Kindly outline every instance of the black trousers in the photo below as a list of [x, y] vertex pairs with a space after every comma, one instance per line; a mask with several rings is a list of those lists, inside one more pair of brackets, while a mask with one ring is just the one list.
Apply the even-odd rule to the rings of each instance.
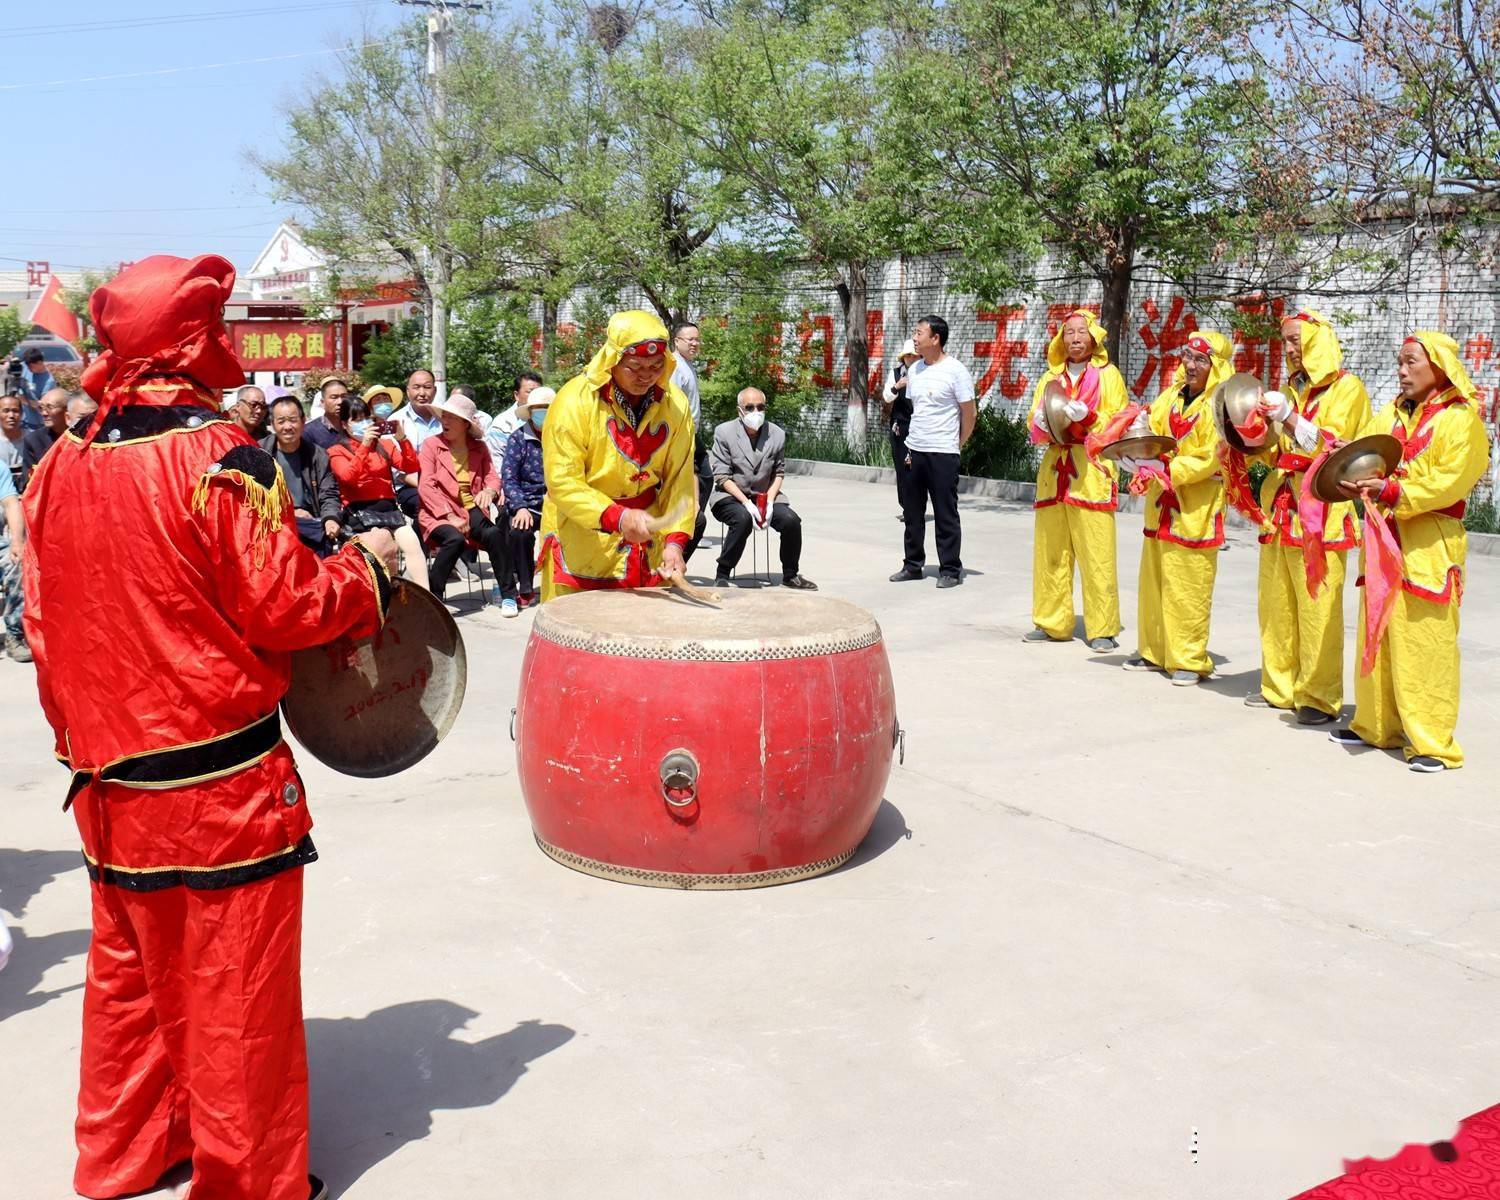
[[697, 485], [697, 499], [698, 509], [693, 534], [684, 552], [684, 564], [689, 561], [700, 543], [706, 528], [706, 513], [709, 497], [713, 489], [713, 481], [707, 451], [700, 440], [695, 443], [694, 468]]
[[416, 522], [420, 505], [418, 489], [412, 485], [401, 483], [394, 488], [397, 503], [401, 509], [410, 520]]
[[[713, 514], [728, 527], [718, 561], [718, 575], [728, 576], [737, 565], [754, 528], [754, 523], [744, 504], [725, 495], [713, 505]], [[768, 523], [780, 535], [780, 552], [783, 577], [788, 578], [799, 574], [802, 534], [800, 518], [785, 501], [779, 499], [770, 508]]]
[[[469, 523], [469, 538], [483, 548], [489, 557], [492, 570], [504, 598], [514, 599], [516, 595], [514, 573], [511, 569], [506, 534], [478, 509], [471, 507], [468, 511]], [[456, 565], [467, 544], [465, 536], [452, 526], [440, 525], [433, 531], [428, 540], [433, 556], [429, 587], [435, 596], [442, 597]]]
[[936, 546], [941, 574], [959, 577], [963, 571], [960, 555], [961, 537], [957, 487], [960, 456], [956, 453], [938, 453], [908, 450], [911, 466], [903, 509], [905, 518], [904, 565], [907, 570], [920, 570], [925, 563], [925, 514], [930, 496], [934, 518]]
[[520, 509], [506, 508], [504, 517], [510, 569], [516, 582], [516, 590], [523, 595], [534, 591], [535, 547], [536, 532], [541, 520], [540, 513], [530, 509], [533, 522], [531, 528], [523, 530], [516, 528], [510, 523]]
[[907, 453], [905, 432], [897, 434], [893, 428], [889, 434], [899, 505], [904, 515], [907, 505], [911, 469], [906, 463]]

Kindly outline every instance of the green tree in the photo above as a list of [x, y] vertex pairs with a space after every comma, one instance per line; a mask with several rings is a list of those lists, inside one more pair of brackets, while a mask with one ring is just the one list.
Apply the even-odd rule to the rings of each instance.
[[892, 10], [898, 49], [893, 56], [893, 93], [902, 116], [890, 126], [904, 139], [909, 182], [903, 193], [938, 240], [959, 248], [959, 277], [989, 299], [1040, 286], [1032, 268], [1047, 243], [1057, 247], [1102, 288], [1102, 315], [1116, 356], [1132, 278], [1142, 264], [1184, 285], [1200, 269], [1248, 246], [1277, 187], [1278, 164], [1256, 150], [1253, 137], [1261, 127], [1260, 85], [1250, 71], [1240, 31], [1266, 10], [1263, 0], [1228, 6], [1216, 0], [964, 0], [921, 0]]
[[30, 323], [22, 320], [17, 309], [13, 307], [2, 307], [0, 311], [0, 357], [9, 355], [19, 342], [29, 335], [32, 327]]
[[481, 298], [466, 305], [456, 313], [450, 339], [450, 375], [453, 382], [472, 386], [477, 391], [479, 407], [492, 411], [510, 404], [516, 375], [531, 366], [530, 349], [536, 330], [524, 300], [514, 296]]
[[397, 322], [384, 331], [372, 335], [365, 343], [359, 369], [362, 379], [386, 386], [402, 386], [413, 371], [427, 366], [422, 322], [415, 318], [408, 318]]

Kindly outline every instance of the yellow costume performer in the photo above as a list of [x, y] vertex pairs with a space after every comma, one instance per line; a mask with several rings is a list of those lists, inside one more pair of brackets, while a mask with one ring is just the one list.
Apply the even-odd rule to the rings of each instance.
[[1352, 503], [1310, 504], [1308, 514], [1323, 513], [1322, 527], [1305, 531], [1300, 510], [1305, 471], [1332, 440], [1351, 441], [1370, 418], [1370, 402], [1361, 379], [1341, 369], [1342, 351], [1333, 328], [1321, 313], [1306, 310], [1282, 323], [1288, 354], [1300, 353], [1300, 364], [1283, 391], [1270, 396], [1266, 414], [1283, 427], [1273, 449], [1257, 458], [1271, 467], [1260, 491], [1260, 503], [1272, 527], [1260, 536], [1258, 607], [1262, 652], [1261, 689], [1245, 700], [1250, 706], [1295, 709], [1302, 723], [1319, 724], [1336, 717], [1343, 703], [1343, 597], [1347, 551], [1359, 544]]
[[[1033, 631], [1024, 636], [1027, 641], [1071, 640], [1074, 626], [1074, 561], [1082, 580], [1085, 637], [1094, 650], [1116, 649], [1115, 637], [1121, 630], [1116, 563], [1117, 474], [1111, 465], [1091, 460], [1081, 442], [1088, 433], [1099, 430], [1128, 404], [1125, 381], [1109, 360], [1105, 346], [1106, 332], [1092, 312], [1080, 308], [1069, 314], [1048, 346], [1048, 368], [1037, 385], [1029, 417], [1033, 440], [1048, 445], [1040, 465], [1036, 486], [1033, 579]], [[1043, 433], [1039, 404], [1048, 382], [1060, 380], [1072, 403], [1070, 435], [1080, 444], [1058, 445]], [[1071, 355], [1064, 336], [1074, 340]]]
[[[1149, 459], [1138, 467], [1131, 459], [1122, 464], [1137, 471], [1132, 492], [1144, 485], [1145, 515], [1139, 586], [1139, 650], [1125, 665], [1128, 669], [1165, 669], [1175, 684], [1195, 684], [1214, 671], [1207, 647], [1219, 549], [1224, 544], [1224, 486], [1220, 474], [1219, 435], [1211, 405], [1214, 389], [1233, 373], [1230, 340], [1214, 331], [1201, 331], [1191, 337], [1185, 350], [1197, 361], [1196, 373], [1179, 364], [1171, 386], [1150, 406], [1150, 431], [1177, 439], [1177, 445], [1164, 462]], [[1201, 389], [1189, 397], [1190, 382]]]
[[[656, 586], [664, 560], [678, 567], [695, 525], [696, 485], [692, 468], [694, 437], [687, 399], [670, 380], [675, 364], [664, 325], [652, 314], [629, 310], [611, 317], [605, 343], [581, 374], [568, 381], [554, 399], [541, 433], [547, 493], [542, 510], [540, 560], [542, 601], [577, 590]], [[673, 518], [663, 530], [647, 535], [632, 511]]]
[[[1467, 545], [1463, 519], [1467, 496], [1489, 467], [1489, 438], [1475, 403], [1475, 389], [1459, 358], [1457, 343], [1445, 334], [1423, 330], [1404, 342], [1397, 364], [1404, 398], [1385, 406], [1360, 432], [1392, 434], [1402, 443], [1402, 463], [1382, 487], [1366, 491], [1366, 502], [1391, 518], [1384, 545], [1389, 552], [1385, 571], [1381, 566], [1380, 524], [1367, 524], [1359, 639], [1362, 665], [1355, 684], [1356, 709], [1349, 729], [1335, 732], [1333, 740], [1389, 748], [1404, 746], [1412, 770], [1431, 772], [1462, 766], [1463, 754], [1454, 736], [1459, 703], [1460, 659], [1457, 641]], [[1383, 637], [1377, 624], [1373, 640], [1366, 625], [1370, 605], [1387, 614]]]

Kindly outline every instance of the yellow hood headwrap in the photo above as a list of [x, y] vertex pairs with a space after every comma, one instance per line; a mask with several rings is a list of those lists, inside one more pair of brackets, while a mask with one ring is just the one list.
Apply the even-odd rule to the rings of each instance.
[[1341, 367], [1342, 353], [1339, 341], [1327, 317], [1315, 310], [1306, 309], [1286, 319], [1299, 321], [1303, 370], [1312, 386], [1316, 387], [1330, 383]]
[[657, 382], [657, 386], [665, 389], [675, 368], [675, 356], [671, 353], [667, 328], [656, 315], [640, 310], [631, 310], [614, 314], [608, 323], [605, 343], [587, 365], [584, 373], [590, 384], [597, 390], [610, 381], [613, 369], [624, 355], [626, 349], [641, 342], [659, 341], [665, 354], [663, 372]]
[[1098, 368], [1110, 363], [1106, 347], [1107, 331], [1099, 322], [1098, 318], [1090, 309], [1078, 308], [1067, 314], [1059, 324], [1057, 332], [1049, 343], [1047, 354], [1049, 367], [1055, 371], [1061, 370], [1066, 360], [1066, 353], [1063, 344], [1063, 327], [1072, 316], [1080, 316], [1087, 319], [1089, 331], [1094, 341], [1095, 348], [1089, 363]]
[[1415, 341], [1422, 345], [1434, 367], [1446, 377], [1449, 383], [1467, 402], [1472, 403], [1476, 396], [1476, 389], [1460, 359], [1458, 345], [1455, 339], [1440, 331], [1414, 331], [1406, 340]]
[[[1204, 396], [1209, 394], [1235, 371], [1231, 360], [1232, 346], [1230, 339], [1217, 331], [1200, 329], [1191, 334], [1187, 345], [1200, 352], [1204, 352], [1202, 346], [1193, 346], [1194, 341], [1206, 342], [1211, 360], [1209, 379], [1204, 390]], [[1173, 387], [1179, 387], [1185, 382], [1186, 374], [1184, 365], [1179, 361], [1172, 378]]]

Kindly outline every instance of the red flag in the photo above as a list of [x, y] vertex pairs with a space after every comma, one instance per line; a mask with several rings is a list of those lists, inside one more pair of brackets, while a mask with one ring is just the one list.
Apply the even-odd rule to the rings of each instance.
[[62, 289], [57, 276], [52, 275], [32, 315], [32, 323], [43, 328], [70, 343], [78, 343], [81, 333], [77, 319], [63, 304], [61, 298]]

